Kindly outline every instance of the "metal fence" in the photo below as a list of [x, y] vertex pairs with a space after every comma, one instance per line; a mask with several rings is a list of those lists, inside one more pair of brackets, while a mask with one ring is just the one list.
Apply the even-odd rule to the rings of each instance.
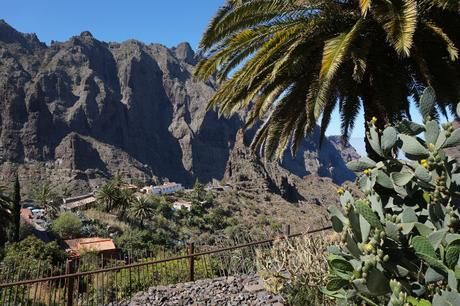
[[[273, 241], [280, 236], [262, 240], [241, 243], [213, 249], [198, 247], [190, 243], [187, 248], [180, 251], [174, 256], [168, 257], [146, 253], [141, 256], [126, 256], [122, 258], [101, 258], [96, 262], [68, 261], [62, 266], [58, 266], [51, 269], [38, 267], [32, 268], [28, 271], [16, 271], [14, 267], [0, 269], [0, 305], [4, 306], [23, 305], [63, 305], [67, 306], [86, 305], [121, 305], [137, 292], [143, 291], [153, 286], [166, 285], [206, 278], [252, 273], [256, 270], [255, 258], [256, 249], [269, 248]], [[331, 226], [309, 231], [304, 233], [290, 234], [288, 228], [285, 237], [287, 239], [307, 234], [311, 234], [331, 229]]]

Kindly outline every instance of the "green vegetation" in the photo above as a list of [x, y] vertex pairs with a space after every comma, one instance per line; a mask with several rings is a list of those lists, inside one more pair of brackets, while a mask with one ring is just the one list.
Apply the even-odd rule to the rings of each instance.
[[133, 192], [122, 187], [123, 182], [120, 177], [115, 177], [100, 189], [97, 194], [97, 201], [104, 211], [113, 213], [117, 213], [120, 218], [126, 217], [126, 213], [128, 209], [134, 200]]
[[59, 211], [59, 207], [58, 194], [55, 192], [53, 187], [50, 184], [46, 183], [36, 188], [33, 192], [32, 197], [39, 206], [44, 209], [47, 216], [53, 218], [57, 216]]
[[63, 213], [56, 219], [52, 223], [51, 227], [54, 233], [55, 233], [62, 239], [68, 239], [77, 238], [81, 235], [82, 229], [83, 224], [79, 217], [73, 213], [67, 212], [68, 213]]
[[[130, 191], [123, 188], [123, 183], [120, 178], [116, 178], [100, 188], [97, 197], [99, 204], [96, 208], [83, 213], [82, 219], [84, 223], [83, 230], [84, 236], [94, 236], [95, 231], [106, 237], [110, 232], [114, 238], [117, 246], [128, 253], [134, 250], [151, 250], [158, 246], [174, 247], [180, 241], [185, 241], [191, 238], [208, 233], [216, 233], [236, 224], [231, 212], [228, 208], [214, 207], [214, 194], [210, 191], [206, 191], [205, 186], [198, 181], [195, 182], [193, 190], [187, 193], [181, 192], [169, 195], [158, 195], [150, 194], [146, 195], [134, 194]], [[179, 200], [192, 202], [190, 211], [184, 208], [177, 210], [173, 209], [173, 202]]]
[[7, 194], [4, 187], [0, 186], [0, 248], [7, 240], [7, 232], [8, 226], [11, 222], [11, 213], [10, 208], [11, 200], [9, 196]]
[[154, 214], [155, 213], [154, 208], [152, 203], [148, 201], [145, 197], [139, 197], [141, 198], [136, 198], [132, 199], [128, 213], [128, 217], [131, 221], [132, 222], [138, 222], [140, 227], [144, 229], [144, 223], [151, 218]]
[[[372, 116], [378, 116], [380, 128], [401, 118], [408, 110], [408, 96], [418, 96], [420, 87], [432, 85], [438, 94], [438, 106], [442, 111], [460, 100], [458, 55], [460, 18], [458, 1], [418, 0], [396, 1], [340, 1], [308, 0], [304, 1], [286, 0], [229, 0], [220, 8], [202, 37], [200, 47], [205, 56], [196, 69], [196, 75], [203, 79], [215, 76], [222, 84], [209, 103], [209, 107], [219, 107], [222, 113], [229, 115], [242, 109], [249, 110], [248, 124], [252, 124], [263, 118], [267, 118], [254, 139], [253, 148], [263, 144], [266, 158], [276, 154], [279, 158], [290, 142], [294, 152], [305, 132], [313, 132], [317, 122], [321, 118], [321, 136], [325, 132], [337, 103], [342, 119], [342, 133], [345, 138], [349, 135], [362, 103], [366, 120], [370, 120]], [[367, 150], [371, 153], [371, 148], [367, 143]]]
[[15, 269], [18, 274], [36, 275], [39, 269], [44, 272], [51, 271], [58, 268], [58, 264], [63, 263], [67, 256], [65, 252], [61, 250], [56, 242], [46, 243], [32, 236], [28, 236], [22, 241], [9, 244], [5, 248], [3, 263], [9, 269]]
[[[359, 186], [365, 197], [355, 198], [349, 190], [339, 189], [343, 212], [336, 207], [330, 209], [334, 229], [341, 234], [341, 243], [330, 248], [329, 263], [329, 281], [324, 291], [347, 305], [389, 305], [393, 306], [420, 305], [458, 305], [460, 298], [459, 291], [460, 267], [459, 263], [460, 247], [460, 213], [458, 204], [453, 199], [459, 194], [460, 174], [455, 160], [446, 156], [443, 150], [460, 144], [460, 129], [454, 129], [451, 123], [445, 124], [441, 128], [432, 116], [435, 100], [432, 88], [426, 88], [420, 100], [420, 110], [424, 120], [423, 126], [405, 119], [395, 126], [388, 126], [379, 134], [375, 118], [369, 122], [369, 142], [382, 160], [377, 162], [366, 157], [348, 164], [351, 170], [364, 172], [359, 179]], [[401, 160], [396, 158], [398, 150], [404, 152], [407, 159]], [[460, 104], [456, 110], [460, 117]]]

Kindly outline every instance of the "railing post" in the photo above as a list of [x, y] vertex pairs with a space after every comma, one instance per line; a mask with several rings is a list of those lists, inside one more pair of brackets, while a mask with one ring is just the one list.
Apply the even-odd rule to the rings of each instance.
[[[74, 282], [74, 278], [72, 277], [68, 277], [67, 280], [66, 284], [67, 288], [66, 305], [67, 306], [73, 306], [73, 298]], [[66, 262], [66, 269], [65, 273], [67, 274], [71, 274], [74, 272], [73, 269], [73, 260], [69, 259]]]
[[286, 224], [285, 227], [284, 232], [286, 236], [289, 236], [291, 234], [290, 229], [290, 224]]
[[188, 255], [193, 255], [189, 257], [189, 281], [194, 281], [194, 255], [193, 257], [194, 251], [194, 243], [189, 243], [188, 250]]

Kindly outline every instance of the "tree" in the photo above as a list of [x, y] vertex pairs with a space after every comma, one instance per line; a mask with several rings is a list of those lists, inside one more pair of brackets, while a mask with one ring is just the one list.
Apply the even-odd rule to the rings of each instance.
[[[311, 133], [321, 117], [321, 141], [329, 122], [334, 108], [338, 104], [342, 122], [342, 133], [346, 141], [362, 104], [366, 121], [378, 118], [377, 124], [381, 130], [385, 125], [410, 116], [408, 95], [418, 97], [425, 86], [431, 86], [436, 90], [439, 110], [444, 114], [459, 100], [460, 64], [458, 57], [458, 47], [460, 43], [459, 1], [417, 0], [330, 1], [322, 0], [229, 0], [219, 9], [202, 37], [200, 48], [204, 58], [198, 65], [195, 74], [204, 80], [213, 77], [223, 83], [209, 103], [209, 107], [219, 107], [222, 114], [229, 115], [243, 109], [248, 110], [247, 124], [252, 125], [260, 119], [265, 121], [252, 141], [252, 149], [263, 147], [265, 157], [281, 157], [289, 143], [294, 153], [305, 133]], [[366, 140], [366, 151], [372, 152], [370, 145]], [[431, 116], [438, 116], [435, 110]]]
[[[15, 269], [18, 274], [20, 270], [24, 274], [29, 273], [29, 277], [35, 277], [39, 271], [44, 271], [56, 268], [58, 263], [62, 263], [67, 257], [66, 253], [62, 251], [56, 242], [45, 243], [33, 236], [29, 236], [19, 242], [9, 244], [5, 249], [5, 255], [3, 259], [3, 264], [10, 269]], [[25, 280], [28, 277], [24, 275], [23, 276]]]
[[194, 182], [192, 197], [193, 195], [194, 200], [199, 201], [203, 201], [206, 195], [206, 192], [203, 184], [197, 179], [196, 178], [195, 184]]
[[57, 215], [59, 209], [58, 206], [57, 195], [54, 191], [51, 185], [46, 183], [34, 190], [33, 194], [33, 198], [36, 203], [45, 210], [46, 215], [53, 217]]
[[106, 212], [110, 212], [115, 206], [116, 208], [117, 203], [119, 200], [119, 190], [117, 186], [113, 183], [112, 182], [108, 182], [108, 183], [101, 187], [98, 192], [96, 197], [99, 204], [103, 206], [103, 207]]
[[11, 211], [10, 207], [12, 202], [9, 196], [8, 196], [4, 187], [0, 186], [0, 246], [1, 246], [8, 240], [6, 239], [7, 235], [6, 232], [8, 224], [11, 222]]
[[14, 186], [14, 191], [12, 199], [13, 208], [12, 211], [14, 227], [13, 232], [13, 241], [19, 241], [20, 225], [20, 215], [21, 207], [20, 200], [21, 202], [20, 189], [20, 185], [18, 175], [16, 175]]
[[116, 201], [116, 206], [118, 211], [118, 215], [120, 218], [124, 218], [125, 214], [133, 200], [134, 200], [134, 196], [132, 191], [127, 189], [120, 189], [119, 192], [119, 198], [117, 202]]
[[56, 219], [52, 223], [51, 227], [54, 233], [63, 239], [68, 239], [77, 238], [81, 233], [83, 225], [82, 222], [78, 216], [69, 212], [67, 212], [62, 214]]
[[136, 222], [139, 222], [141, 228], [144, 228], [144, 222], [149, 219], [154, 215], [155, 211], [151, 203], [144, 197], [141, 197], [137, 198], [133, 198], [131, 205], [128, 212], [128, 217], [132, 220]]

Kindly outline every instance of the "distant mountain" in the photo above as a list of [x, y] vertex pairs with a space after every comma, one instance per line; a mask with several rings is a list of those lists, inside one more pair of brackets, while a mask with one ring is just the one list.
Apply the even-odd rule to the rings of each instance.
[[[345, 162], [350, 162], [348, 161], [359, 159], [361, 156], [366, 154], [365, 151], [364, 138], [351, 138], [348, 143], [343, 143], [341, 136], [329, 136], [328, 138], [335, 148], [339, 151], [342, 158]], [[360, 148], [359, 150], [356, 148]]]
[[[6, 183], [18, 171], [23, 181], [32, 183], [26, 189], [45, 181], [65, 185], [75, 192], [92, 188], [115, 174], [143, 179], [153, 177], [164, 178], [190, 185], [196, 178], [205, 182], [223, 178], [237, 132], [244, 124], [240, 115], [221, 119], [215, 111], [206, 111], [207, 102], [216, 90], [217, 85], [214, 81], [202, 82], [191, 77], [198, 59], [188, 43], [182, 43], [172, 49], [156, 43], [148, 45], [132, 39], [121, 43], [108, 43], [97, 40], [87, 31], [64, 42], [53, 42], [48, 46], [38, 40], [36, 35], [20, 33], [4, 22], [0, 20], [0, 178]], [[337, 184], [354, 177], [346, 168], [338, 150], [327, 139], [322, 150], [317, 152], [317, 134], [303, 141], [294, 159], [287, 152], [281, 163], [283, 167], [299, 177], [311, 174], [332, 177]]]

